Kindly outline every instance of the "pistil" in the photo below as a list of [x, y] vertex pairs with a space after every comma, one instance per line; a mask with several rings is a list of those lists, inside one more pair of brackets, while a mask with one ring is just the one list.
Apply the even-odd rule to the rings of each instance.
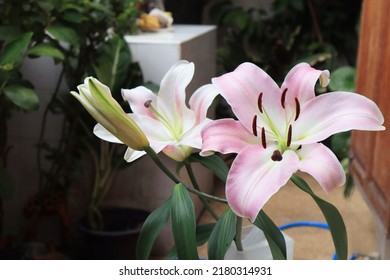
[[281, 152], [279, 150], [275, 150], [272, 155], [271, 158], [273, 161], [281, 161], [283, 158]]

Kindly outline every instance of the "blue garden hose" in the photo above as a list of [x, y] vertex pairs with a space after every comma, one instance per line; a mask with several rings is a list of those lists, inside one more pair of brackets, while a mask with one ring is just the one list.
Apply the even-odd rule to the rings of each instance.
[[[283, 230], [295, 227], [315, 227], [329, 230], [329, 228], [328, 224], [319, 222], [309, 221], [298, 221], [300, 222], [295, 222], [289, 223], [279, 226], [279, 230]], [[356, 258], [356, 254], [352, 254], [350, 260], [355, 260]], [[334, 260], [337, 260], [337, 255], [335, 252], [332, 259]]]
[[301, 222], [296, 222], [285, 224], [279, 227], [280, 230], [283, 230], [294, 227], [314, 227], [326, 229], [329, 229], [329, 227], [327, 224], [318, 222], [308, 221], [299, 221]]

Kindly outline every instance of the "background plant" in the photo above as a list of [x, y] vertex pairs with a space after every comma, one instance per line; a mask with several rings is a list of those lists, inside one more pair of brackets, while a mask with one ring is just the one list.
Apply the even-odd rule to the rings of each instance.
[[23, 78], [20, 69], [22, 62], [28, 51], [28, 47], [31, 41], [32, 33], [30, 32], [18, 34], [7, 33], [4, 27], [0, 27], [0, 237], [2, 232], [3, 200], [10, 199], [14, 191], [12, 179], [7, 170], [7, 159], [9, 151], [12, 149], [12, 145], [8, 143], [7, 139], [8, 133], [8, 128], [7, 121], [12, 115], [13, 111], [18, 110], [22, 110], [26, 112], [33, 111], [38, 108], [38, 97], [31, 84]]
[[[25, 210], [26, 215], [33, 218], [32, 228], [38, 216], [53, 212], [58, 213], [65, 223], [67, 218], [65, 198], [68, 187], [79, 178], [81, 174], [89, 169], [84, 155], [90, 155], [92, 162], [102, 158], [100, 153], [116, 154], [118, 147], [110, 145], [101, 150], [99, 140], [92, 136], [91, 128], [93, 124], [78, 104], [68, 96], [68, 90], [60, 87], [64, 81], [68, 88], [75, 88], [85, 77], [93, 75], [105, 82], [111, 89], [115, 97], [120, 98], [120, 88], [134, 86], [142, 82], [142, 76], [138, 64], [131, 62], [131, 53], [122, 35], [135, 31], [136, 25], [135, 20], [138, 15], [138, 0], [80, 0], [16, 0], [14, 1], [0, 1], [2, 46], [7, 47], [12, 38], [18, 38], [24, 34], [29, 37], [17, 60], [21, 63], [25, 55], [34, 58], [45, 56], [51, 57], [55, 63], [61, 65], [62, 70], [48, 104], [44, 109], [39, 139], [37, 139], [37, 165], [40, 177], [38, 191], [27, 203]], [[102, 166], [108, 167], [103, 171], [90, 170], [94, 175], [90, 183], [93, 188], [99, 185], [109, 184], [110, 180], [106, 180], [119, 166], [117, 156], [113, 162], [108, 156], [103, 165], [92, 165], [100, 170]], [[63, 117], [60, 139], [57, 144], [46, 141], [47, 121], [52, 114]], [[91, 196], [91, 201], [101, 201], [101, 197], [97, 200]], [[37, 100], [33, 108], [39, 106]], [[0, 98], [9, 97], [2, 94]], [[97, 193], [91, 189], [90, 194]], [[99, 191], [100, 195], [107, 192]], [[107, 171], [111, 174], [107, 177]]]

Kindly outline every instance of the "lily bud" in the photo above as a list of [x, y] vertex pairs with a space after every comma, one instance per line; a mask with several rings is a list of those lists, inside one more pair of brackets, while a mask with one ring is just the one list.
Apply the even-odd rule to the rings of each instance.
[[119, 104], [112, 96], [109, 88], [93, 77], [89, 77], [84, 80], [84, 84], [79, 85], [78, 88], [79, 93], [72, 91], [70, 92], [84, 107], [98, 123], [99, 123], [112, 134], [129, 147], [135, 150], [142, 151], [149, 147], [149, 142], [144, 133], [129, 115], [125, 113]]

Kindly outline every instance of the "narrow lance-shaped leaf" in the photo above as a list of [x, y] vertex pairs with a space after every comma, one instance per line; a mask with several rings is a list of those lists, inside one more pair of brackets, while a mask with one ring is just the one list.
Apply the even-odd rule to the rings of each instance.
[[141, 230], [137, 244], [136, 251], [136, 255], [137, 259], [148, 259], [154, 243], [158, 235], [161, 231], [168, 220], [170, 216], [171, 199], [168, 199], [158, 208], [151, 213], [145, 221]]
[[123, 83], [124, 79], [126, 78], [129, 67], [129, 64], [131, 60], [131, 54], [128, 46], [123, 38], [118, 36], [115, 36], [108, 41], [98, 50], [98, 54], [92, 65], [97, 77], [102, 83], [107, 85], [114, 93], [118, 91]]
[[266, 214], [262, 209], [258, 215], [253, 224], [263, 231], [268, 243], [274, 260], [285, 260], [287, 257], [286, 249], [286, 245], [284, 237], [282, 233], [279, 229], [273, 222]]
[[332, 237], [338, 259], [347, 259], [348, 251], [348, 244], [346, 228], [342, 217], [337, 208], [330, 203], [326, 201], [315, 195], [307, 183], [301, 178], [299, 176], [293, 175], [291, 179], [293, 183], [297, 186], [302, 190], [307, 193], [312, 197], [319, 207], [323, 214], [329, 227]]
[[[203, 245], [204, 244], [208, 241], [209, 238], [211, 233], [215, 226], [215, 223], [211, 223], [209, 224], [202, 224], [197, 226], [196, 229], [196, 245], [199, 246]], [[169, 252], [166, 257], [168, 259], [172, 259], [177, 258], [177, 251], [175, 245]]]
[[172, 197], [171, 213], [172, 229], [174, 240], [176, 246], [179, 259], [199, 259], [197, 251], [195, 232], [196, 232], [195, 212], [192, 200], [188, 192], [185, 187], [181, 184], [176, 184], [173, 190]]
[[220, 259], [224, 259], [224, 257], [234, 238], [236, 234], [236, 221], [237, 217], [229, 207], [219, 219], [212, 232], [209, 239], [208, 246], [208, 258], [212, 260]]

